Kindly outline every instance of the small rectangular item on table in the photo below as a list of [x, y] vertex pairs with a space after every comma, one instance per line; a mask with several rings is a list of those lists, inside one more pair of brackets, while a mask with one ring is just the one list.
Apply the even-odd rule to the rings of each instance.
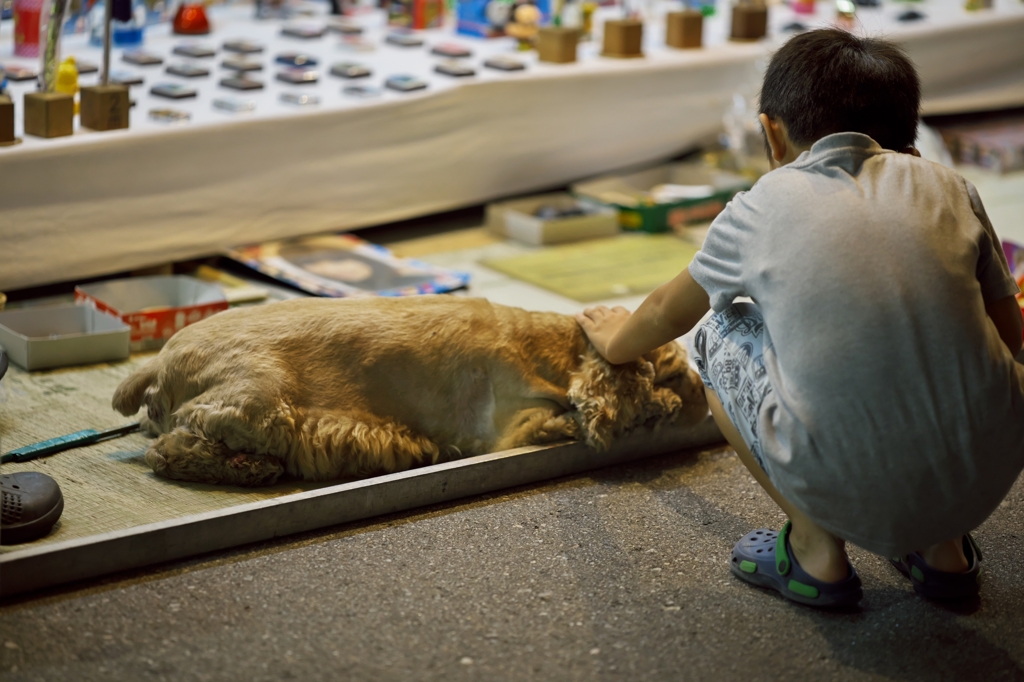
[[538, 195], [487, 205], [487, 224], [490, 230], [496, 234], [534, 245], [556, 244], [614, 235], [619, 232], [618, 218], [615, 210], [600, 204], [582, 201], [567, 193], [560, 192]]
[[65, 305], [11, 310], [0, 313], [0, 342], [14, 363], [26, 370], [46, 369], [66, 366], [123, 360], [129, 357], [130, 327], [115, 316], [87, 306]]

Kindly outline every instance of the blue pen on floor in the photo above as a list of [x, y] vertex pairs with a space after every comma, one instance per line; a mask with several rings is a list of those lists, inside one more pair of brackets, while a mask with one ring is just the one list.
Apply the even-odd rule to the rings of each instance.
[[12, 450], [0, 456], [0, 463], [24, 462], [58, 453], [66, 450], [88, 445], [129, 434], [139, 430], [140, 424], [136, 422], [124, 426], [103, 430], [88, 429], [50, 439]]

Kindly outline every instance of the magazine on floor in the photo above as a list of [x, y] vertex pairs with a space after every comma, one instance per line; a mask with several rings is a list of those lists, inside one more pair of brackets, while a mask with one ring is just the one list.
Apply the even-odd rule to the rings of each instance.
[[469, 274], [435, 266], [412, 259], [398, 257], [386, 248], [372, 244], [352, 235], [326, 235], [276, 241], [230, 249], [227, 256], [255, 270], [312, 294], [329, 297], [403, 296], [423, 294], [444, 293], [467, 287], [469, 282]]

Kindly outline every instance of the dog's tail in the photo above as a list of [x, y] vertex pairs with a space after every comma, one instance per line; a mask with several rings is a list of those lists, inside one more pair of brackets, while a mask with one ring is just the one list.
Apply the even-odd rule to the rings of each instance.
[[158, 359], [150, 362], [135, 371], [120, 384], [115, 391], [112, 401], [113, 408], [123, 415], [128, 416], [136, 414], [141, 406], [146, 391], [156, 380], [159, 372], [160, 364]]

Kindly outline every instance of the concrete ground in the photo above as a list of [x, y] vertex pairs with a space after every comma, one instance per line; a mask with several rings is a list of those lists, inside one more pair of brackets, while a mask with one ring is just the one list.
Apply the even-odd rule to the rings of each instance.
[[818, 612], [737, 581], [728, 570], [728, 553], [735, 539], [756, 526], [778, 527], [783, 519], [728, 449], [671, 455], [535, 486], [311, 534], [38, 595], [0, 606], [0, 666], [4, 680], [829, 680], [1024, 680], [1024, 585], [1018, 568], [1024, 564], [1024, 479], [976, 535], [985, 553], [985, 581], [980, 602], [954, 608], [923, 601], [884, 559], [854, 549], [851, 556], [864, 582], [865, 598], [857, 610], [839, 613]]

